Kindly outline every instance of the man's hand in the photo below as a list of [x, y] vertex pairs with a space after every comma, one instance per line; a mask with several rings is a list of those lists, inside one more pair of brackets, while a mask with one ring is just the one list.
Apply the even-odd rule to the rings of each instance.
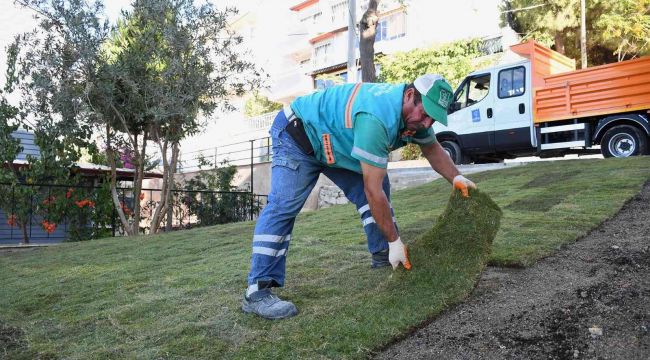
[[406, 270], [411, 270], [411, 264], [408, 258], [408, 253], [407, 248], [402, 242], [400, 237], [398, 237], [397, 240], [388, 243], [389, 245], [389, 261], [392, 266], [394, 271], [401, 262]]
[[453, 182], [453, 187], [456, 189], [460, 190], [464, 198], [465, 197], [469, 197], [469, 193], [468, 188], [472, 188], [475, 189], [477, 188], [475, 184], [471, 181], [466, 178], [462, 175], [458, 175], [454, 177]]

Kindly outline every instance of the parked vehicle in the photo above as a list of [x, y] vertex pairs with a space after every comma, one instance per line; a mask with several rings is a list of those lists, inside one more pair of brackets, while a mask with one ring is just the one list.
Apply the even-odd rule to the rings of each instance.
[[579, 70], [575, 70], [575, 61], [533, 41], [512, 46], [510, 50], [522, 57], [520, 61], [473, 72], [465, 78], [454, 94], [454, 101], [450, 107], [447, 127], [434, 123], [438, 140], [456, 164], [475, 162], [499, 162], [506, 158], [535, 155], [542, 157], [562, 156], [571, 153], [601, 153], [606, 157], [623, 157], [650, 154], [650, 57], [646, 57]]

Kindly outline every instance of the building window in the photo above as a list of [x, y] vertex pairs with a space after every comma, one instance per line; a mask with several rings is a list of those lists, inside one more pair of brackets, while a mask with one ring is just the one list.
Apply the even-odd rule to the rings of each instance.
[[347, 1], [342, 1], [335, 4], [331, 6], [332, 14], [332, 22], [336, 23], [337, 22], [342, 22], [347, 21], [347, 15], [349, 11], [348, 8], [348, 1], [346, 0]]
[[319, 11], [308, 16], [303, 18], [300, 20], [302, 23], [315, 24], [317, 23], [322, 15], [322, 13], [323, 12]]
[[405, 36], [406, 32], [405, 16], [405, 12], [398, 12], [382, 18], [379, 21], [377, 25], [375, 39], [376, 42], [382, 41], [393, 40]]
[[315, 46], [314, 51], [313, 61], [314, 67], [317, 67], [324, 64], [327, 64], [328, 60], [328, 57], [331, 52], [332, 47], [331, 43], [326, 43]]

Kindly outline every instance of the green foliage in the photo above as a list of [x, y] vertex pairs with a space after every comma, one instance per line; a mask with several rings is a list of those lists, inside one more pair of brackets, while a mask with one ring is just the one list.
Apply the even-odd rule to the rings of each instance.
[[416, 160], [422, 158], [422, 153], [419, 146], [411, 143], [412, 144], [408, 144], [400, 149], [401, 155], [401, 160]]
[[616, 1], [600, 1], [603, 8], [602, 15], [594, 22], [594, 28], [601, 31], [599, 37], [609, 49], [615, 49], [613, 54], [617, 55], [619, 61], [628, 58], [650, 54], [650, 0], [620, 0]]
[[244, 114], [248, 117], [253, 117], [265, 114], [272, 112], [281, 110], [284, 106], [280, 103], [274, 102], [270, 100], [265, 96], [261, 95], [258, 91], [254, 91], [252, 96], [245, 101]]
[[437, 47], [425, 49], [416, 49], [406, 52], [395, 53], [394, 55], [382, 57], [376, 60], [380, 65], [380, 73], [377, 81], [392, 83], [409, 83], [419, 76], [428, 73], [436, 73], [445, 77], [453, 87], [457, 86], [468, 73], [476, 69], [477, 65], [472, 60], [482, 55], [480, 49], [481, 41], [476, 39], [457, 41]]
[[[650, 53], [650, 0], [593, 0], [586, 2], [586, 26], [588, 61], [589, 65], [597, 65], [632, 58]], [[502, 12], [502, 24], [508, 24], [517, 32], [523, 34], [524, 39], [534, 39], [580, 62], [580, 0], [548, 0], [538, 7], [528, 8], [540, 4], [537, 0], [503, 0], [500, 6]]]
[[[27, 227], [34, 216], [39, 216], [43, 218], [42, 227], [49, 233], [53, 232], [65, 217], [66, 208], [58, 202], [53, 201], [58, 194], [51, 194], [51, 189], [40, 184], [70, 184], [75, 181], [71, 176], [70, 169], [77, 158], [77, 153], [73, 135], [62, 132], [66, 125], [52, 119], [41, 119], [34, 128], [35, 138], [35, 144], [39, 146], [39, 157], [27, 156], [27, 163], [14, 166], [14, 162], [23, 149], [18, 140], [12, 137], [12, 133], [18, 129], [20, 121], [18, 108], [9, 104], [0, 92], [0, 182], [3, 196], [0, 196], [0, 208], [9, 218], [9, 225], [17, 227], [22, 231], [22, 243], [29, 243], [29, 235]], [[7, 89], [15, 85], [17, 78], [10, 76], [7, 85]], [[58, 125], [64, 128], [59, 130]]]
[[[464, 299], [473, 290], [480, 267], [476, 257], [484, 243], [446, 241], [446, 235], [434, 240], [441, 253], [427, 254], [440, 261], [422, 262], [414, 258], [411, 272], [393, 271], [389, 268], [371, 270], [366, 240], [354, 205], [348, 204], [298, 215], [287, 260], [287, 282], [280, 295], [296, 303], [301, 313], [296, 317], [281, 321], [269, 321], [241, 313], [240, 307], [249, 265], [254, 221], [162, 234], [130, 241], [112, 239], [57, 246], [36, 251], [16, 252], [0, 257], [0, 301], [3, 305], [0, 328], [5, 336], [5, 358], [223, 358], [227, 359], [348, 358], [363, 359]], [[482, 193], [488, 194], [504, 212], [488, 261], [492, 264], [525, 267], [580, 238], [618, 211], [650, 178], [650, 157], [615, 159], [544, 162], [470, 175]], [[440, 216], [449, 200], [451, 186], [443, 179], [392, 194], [392, 201], [403, 241], [412, 247], [434, 227], [441, 228]], [[527, 208], [508, 209], [509, 205], [525, 198], [535, 199], [553, 189], [563, 200], [546, 210]], [[573, 174], [554, 181], [556, 174]], [[385, 309], [400, 309], [389, 314]], [[449, 238], [457, 234], [445, 231]]]
[[[250, 210], [251, 205], [251, 194], [242, 192], [235, 192], [236, 188], [231, 185], [237, 170], [235, 166], [223, 162], [220, 167], [216, 167], [210, 160], [201, 155], [198, 160], [200, 170], [196, 176], [186, 181], [182, 187], [187, 193], [180, 199], [183, 207], [187, 208], [190, 216], [196, 216], [198, 226], [202, 226], [228, 223], [245, 220]], [[252, 211], [259, 211], [258, 207]]]

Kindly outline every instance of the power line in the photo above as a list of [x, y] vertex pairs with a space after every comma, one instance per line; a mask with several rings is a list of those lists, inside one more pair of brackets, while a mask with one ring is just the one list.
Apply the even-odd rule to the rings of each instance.
[[549, 5], [547, 4], [538, 4], [540, 5], [535, 5], [517, 9], [512, 9], [503, 11], [500, 13], [508, 13], [520, 11], [527, 10], [544, 6]]

